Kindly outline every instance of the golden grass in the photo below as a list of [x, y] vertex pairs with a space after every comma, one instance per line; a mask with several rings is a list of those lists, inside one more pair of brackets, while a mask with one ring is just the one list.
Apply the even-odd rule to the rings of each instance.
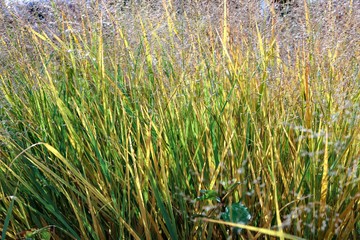
[[[96, 8], [80, 8], [73, 13], [55, 8], [51, 23], [27, 23], [22, 19], [15, 20], [12, 26], [3, 25], [1, 43], [0, 96], [0, 213], [2, 237], [12, 239], [23, 237], [65, 239], [225, 239], [229, 237], [249, 239], [357, 239], [360, 233], [359, 216], [360, 90], [360, 44], [360, 6], [354, 0], [347, 6], [329, 1], [323, 4], [300, 1], [291, 12], [280, 17], [275, 7], [263, 15], [254, 1], [226, 1], [219, 4], [215, 1], [199, 1], [186, 5], [164, 0], [136, 6], [127, 5], [122, 12], [119, 5], [95, 4]], [[220, 217], [225, 208], [241, 201], [248, 209], [252, 217], [249, 223], [224, 222]], [[200, 198], [204, 189], [214, 195]], [[243, 228], [239, 235], [231, 227]]]

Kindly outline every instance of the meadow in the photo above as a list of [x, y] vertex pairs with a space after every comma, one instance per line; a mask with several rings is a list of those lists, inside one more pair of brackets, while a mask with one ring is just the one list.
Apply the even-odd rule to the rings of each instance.
[[294, 5], [281, 8], [276, 3], [263, 10], [258, 1], [162, 1], [126, 2], [94, 1], [90, 4], [82, 2], [69, 6], [52, 4], [42, 19], [38, 13], [27, 15], [1, 11], [0, 23], [0, 239], [300, 239], [360, 239], [360, 1], [297, 1]]

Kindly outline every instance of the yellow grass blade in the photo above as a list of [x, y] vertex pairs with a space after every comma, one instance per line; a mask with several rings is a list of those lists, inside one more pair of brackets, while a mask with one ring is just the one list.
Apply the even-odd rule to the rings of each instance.
[[328, 187], [328, 174], [329, 170], [328, 157], [328, 131], [326, 128], [325, 139], [325, 145], [323, 163], [323, 169], [321, 185], [321, 189], [320, 208], [320, 214], [324, 214], [325, 212], [326, 203]]
[[228, 222], [220, 220], [211, 219], [205, 218], [200, 218], [196, 220], [220, 224], [238, 228], [245, 229], [251, 231], [253, 231], [268, 235], [269, 236], [277, 237], [285, 239], [296, 240], [306, 240], [303, 238], [299, 237], [288, 234], [279, 231], [269, 230], [271, 229], [260, 228], [252, 226], [236, 223]]

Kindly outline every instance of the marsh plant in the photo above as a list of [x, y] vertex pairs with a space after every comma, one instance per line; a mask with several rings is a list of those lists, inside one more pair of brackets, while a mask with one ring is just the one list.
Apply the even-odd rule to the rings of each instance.
[[7, 7], [0, 17], [0, 231], [2, 239], [277, 239], [360, 239], [360, 168], [360, 1], [294, 1], [284, 13], [276, 2], [266, 1], [162, 1], [80, 1], [70, 7], [52, 2], [45, 18], [25, 18]]

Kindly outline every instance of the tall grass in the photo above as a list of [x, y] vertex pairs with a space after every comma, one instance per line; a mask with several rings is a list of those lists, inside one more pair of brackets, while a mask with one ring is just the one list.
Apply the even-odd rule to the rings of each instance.
[[[359, 175], [360, 147], [360, 92], [359, 5], [352, 1], [340, 17], [332, 9], [343, 7], [327, 3], [328, 12], [318, 15], [323, 6], [301, 1], [290, 14], [280, 17], [274, 8], [263, 16], [253, 2], [222, 5], [201, 2], [180, 6], [168, 1], [149, 6], [131, 7], [116, 13], [114, 4], [81, 9], [81, 14], [75, 16], [55, 9], [51, 28], [40, 22], [36, 26], [23, 22], [13, 22], [12, 28], [3, 29], [1, 42], [2, 66], [0, 74], [0, 220], [1, 238], [82, 239], [226, 239], [230, 237], [245, 239], [358, 239], [360, 234]], [[239, 202], [246, 206], [251, 216], [249, 223], [227, 222], [220, 218], [226, 207]], [[242, 228], [240, 234], [233, 227]]]

